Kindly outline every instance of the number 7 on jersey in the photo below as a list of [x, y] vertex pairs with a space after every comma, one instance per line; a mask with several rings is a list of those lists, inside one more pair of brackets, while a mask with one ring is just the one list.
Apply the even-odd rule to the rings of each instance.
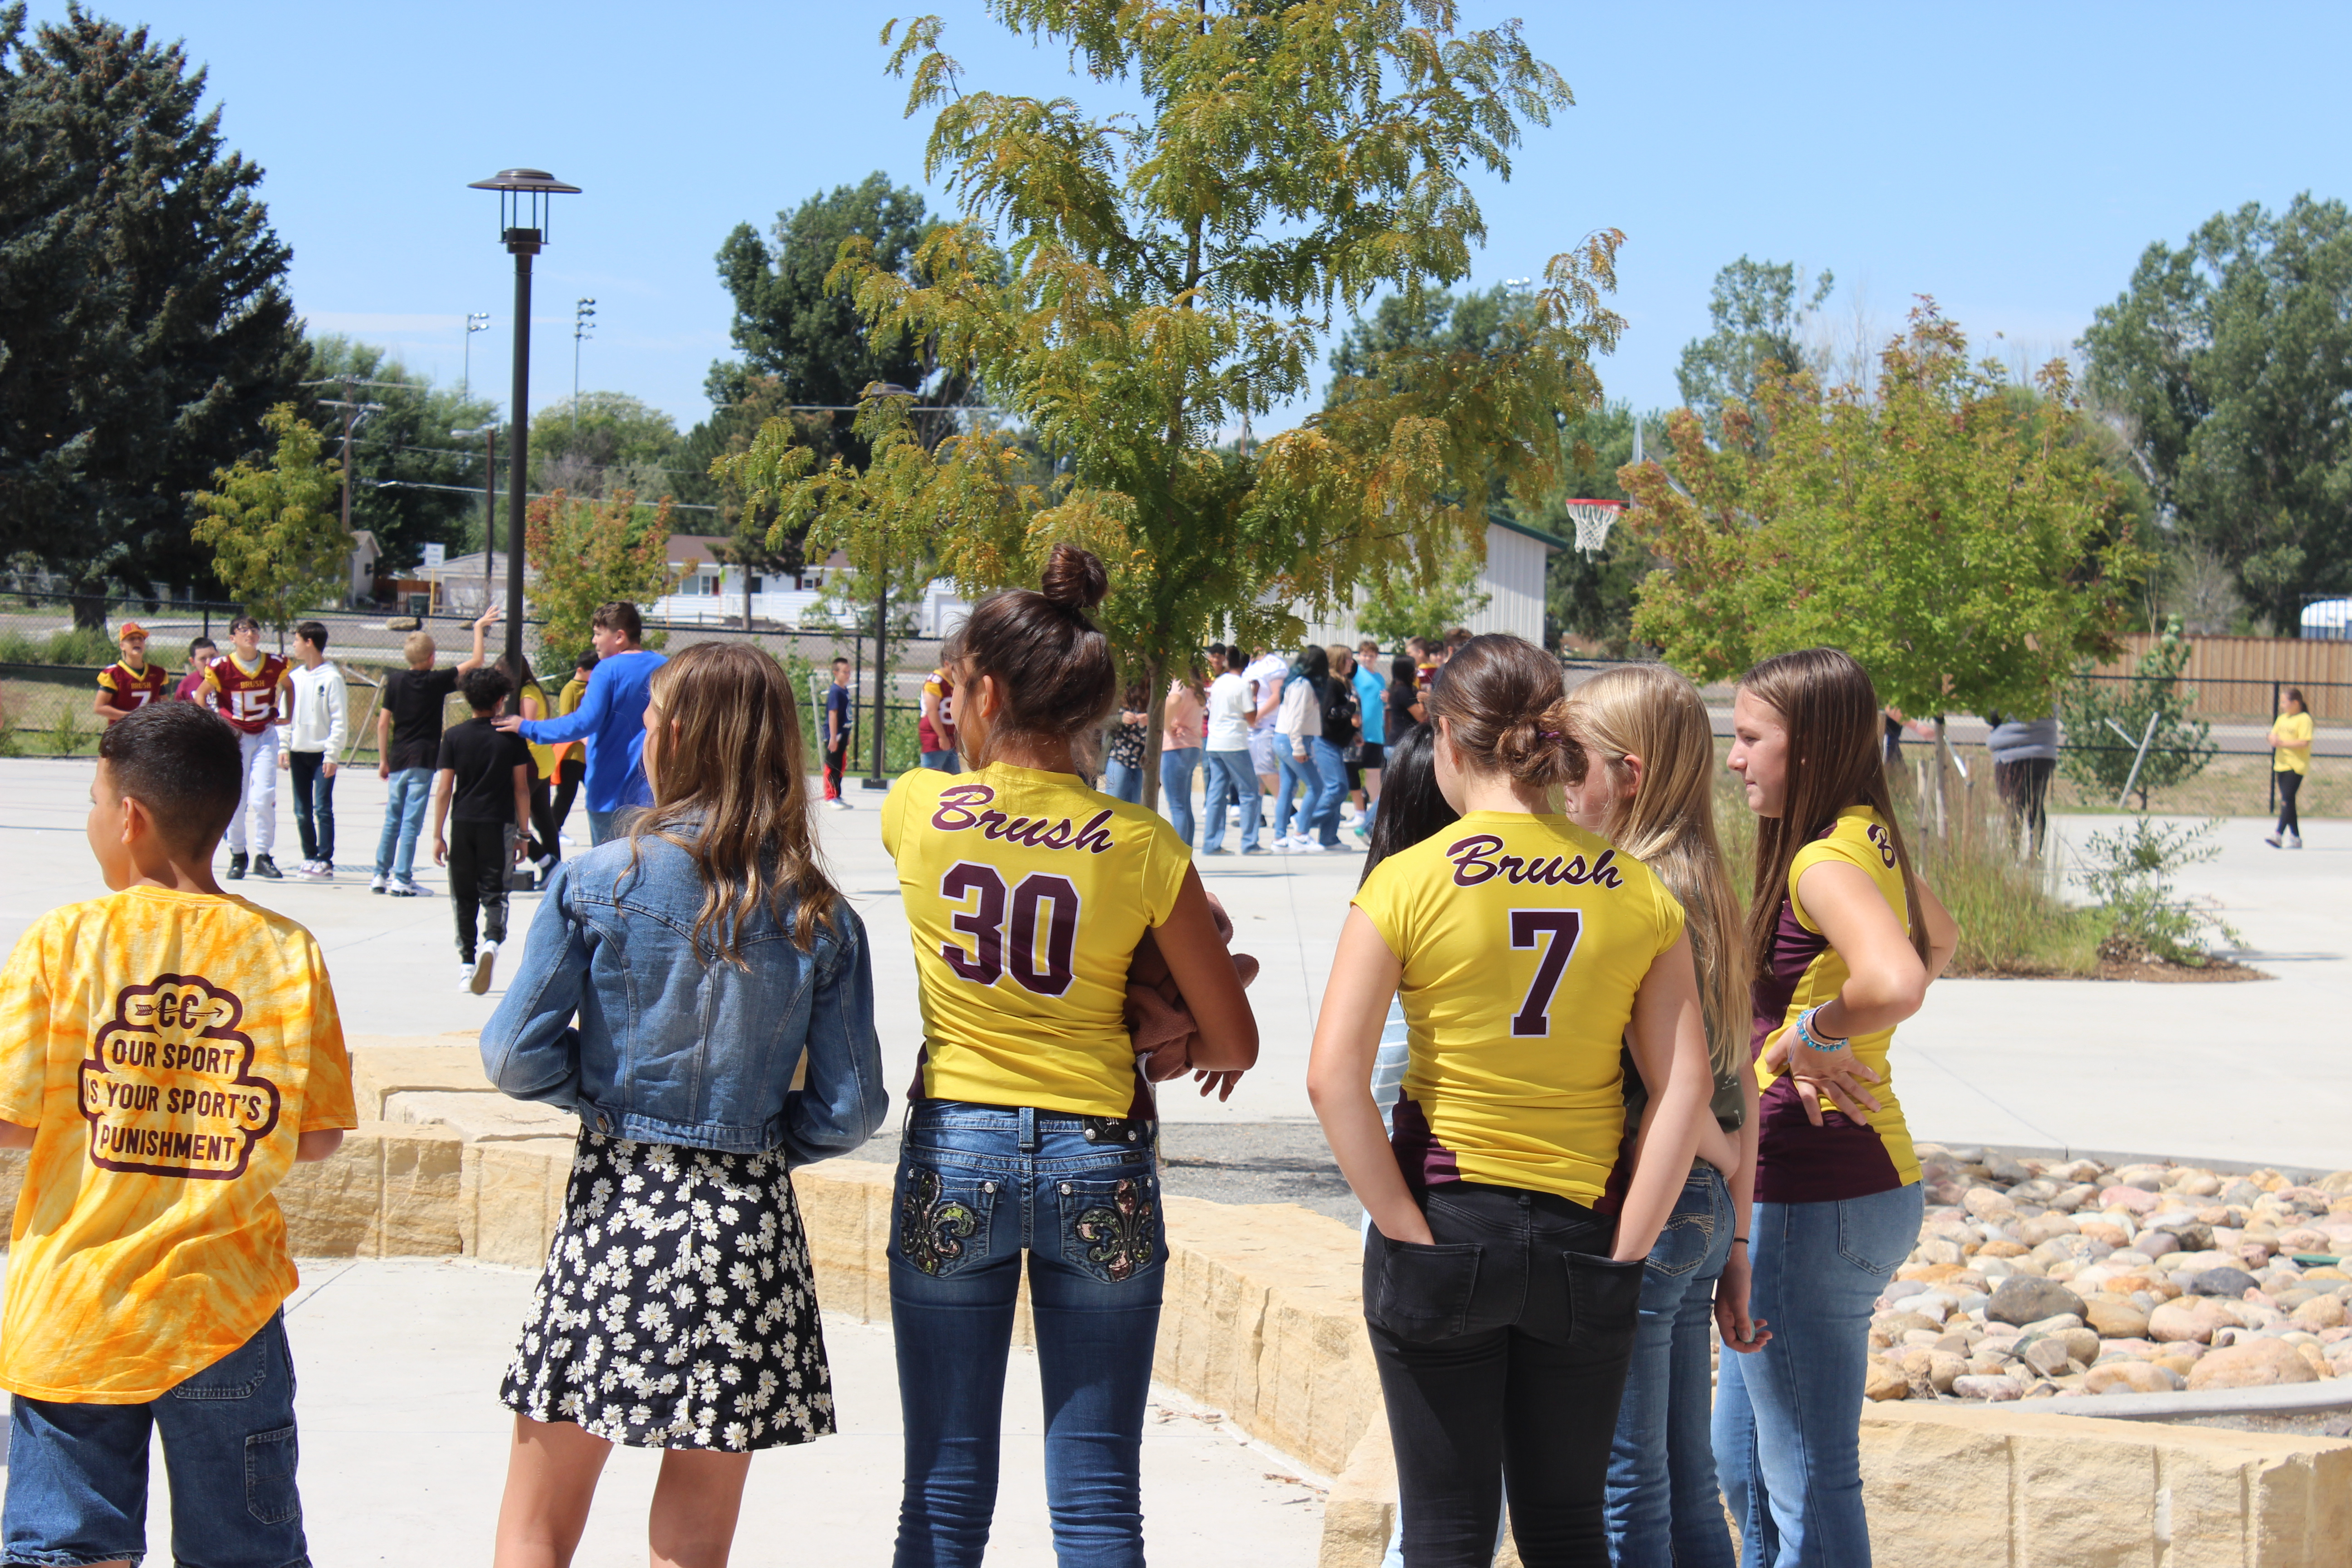
[[1534, 978], [1517, 1012], [1512, 1017], [1511, 1031], [1514, 1037], [1547, 1037], [1552, 1032], [1549, 1010], [1580, 937], [1581, 913], [1577, 910], [1546, 909], [1538, 910], [1514, 910], [1509, 912], [1510, 944], [1513, 949], [1542, 949]]

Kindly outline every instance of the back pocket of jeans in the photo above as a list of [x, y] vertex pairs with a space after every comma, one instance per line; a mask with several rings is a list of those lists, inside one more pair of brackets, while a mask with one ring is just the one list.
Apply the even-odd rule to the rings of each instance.
[[298, 1518], [301, 1512], [297, 1484], [298, 1446], [296, 1426], [292, 1426], [248, 1436], [246, 1441], [246, 1487], [248, 1513], [258, 1522], [268, 1525], [283, 1524]]
[[1105, 1284], [1125, 1283], [1165, 1260], [1164, 1229], [1157, 1175], [1146, 1173], [1108, 1180], [1064, 1179], [1054, 1184], [1060, 1212], [1064, 1260]]
[[991, 1216], [1000, 1184], [995, 1181], [950, 1175], [909, 1159], [902, 1163], [899, 1175], [893, 1250], [897, 1257], [923, 1274], [941, 1278], [951, 1276], [988, 1258]]
[[1367, 1279], [1366, 1312], [1369, 1320], [1396, 1338], [1411, 1342], [1431, 1342], [1460, 1337], [1465, 1332], [1484, 1247], [1475, 1243], [1417, 1244], [1391, 1240], [1374, 1228], [1372, 1246], [1378, 1257], [1377, 1279]]
[[1621, 1261], [1594, 1255], [1569, 1252], [1562, 1255], [1567, 1279], [1570, 1319], [1570, 1345], [1580, 1356], [1601, 1362], [1630, 1358], [1636, 1329], [1643, 1278], [1646, 1264], [1642, 1260]]

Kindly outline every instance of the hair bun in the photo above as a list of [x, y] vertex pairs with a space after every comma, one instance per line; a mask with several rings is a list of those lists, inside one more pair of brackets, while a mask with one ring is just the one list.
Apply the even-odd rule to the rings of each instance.
[[1083, 615], [1099, 604], [1108, 594], [1108, 574], [1101, 561], [1093, 552], [1071, 543], [1055, 543], [1039, 584], [1044, 596], [1057, 605], [1075, 614]]

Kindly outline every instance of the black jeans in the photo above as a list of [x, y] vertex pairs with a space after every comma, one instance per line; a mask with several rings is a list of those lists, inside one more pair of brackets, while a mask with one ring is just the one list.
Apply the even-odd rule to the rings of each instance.
[[2038, 853], [2046, 827], [2046, 799], [2056, 764], [2053, 759], [2028, 759], [1994, 764], [1996, 790], [2013, 821], [2021, 824], [2030, 834], [2029, 843]]
[[[551, 805], [551, 818], [553, 833], [559, 836], [571, 810], [578, 790], [584, 776], [584, 752], [576, 744], [559, 763], [556, 784]], [[557, 840], [551, 838], [550, 850], [560, 857], [560, 847], [556, 847]]]
[[526, 850], [530, 858], [536, 860], [551, 857], [561, 860], [559, 831], [556, 816], [552, 809], [550, 784], [546, 779], [534, 775], [529, 789], [529, 801], [533, 826], [533, 839]]
[[332, 862], [334, 851], [333, 777], [322, 770], [330, 756], [324, 752], [289, 751], [289, 770], [297, 826], [304, 859]]
[[1487, 1568], [1496, 1541], [1502, 1481], [1507, 1478], [1513, 1536], [1528, 1568], [1607, 1567], [1603, 1496], [1617, 1414], [1634, 1341], [1644, 1263], [1611, 1261], [1614, 1221], [1556, 1195], [1472, 1184], [1433, 1186], [1423, 1206], [1436, 1245], [1402, 1244], [1372, 1231], [1364, 1254], [1362, 1293], [1396, 1456], [1405, 1562], [1414, 1568]]
[[2297, 794], [2305, 775], [2290, 770], [2277, 770], [2273, 774], [2279, 796], [2280, 810], [2275, 831], [2281, 834], [2294, 833], [2299, 837], [2299, 817], [2297, 810]]
[[507, 837], [511, 825], [503, 822], [453, 820], [448, 825], [448, 876], [455, 910], [457, 944], [462, 959], [470, 963], [477, 956], [477, 915], [478, 910], [483, 936], [493, 944], [502, 943], [506, 936], [508, 896], [507, 874], [510, 862]]

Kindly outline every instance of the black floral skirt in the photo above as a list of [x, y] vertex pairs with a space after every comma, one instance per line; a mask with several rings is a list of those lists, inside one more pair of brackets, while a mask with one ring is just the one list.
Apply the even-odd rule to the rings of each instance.
[[782, 1151], [743, 1156], [582, 1132], [559, 1227], [500, 1393], [505, 1405], [540, 1423], [572, 1422], [604, 1438], [632, 1447], [741, 1451], [801, 1443], [835, 1431], [829, 1374], [809, 1256]]

